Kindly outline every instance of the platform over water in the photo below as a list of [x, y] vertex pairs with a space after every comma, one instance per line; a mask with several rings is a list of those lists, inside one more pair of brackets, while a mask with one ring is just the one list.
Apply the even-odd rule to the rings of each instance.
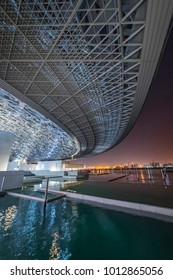
[[[113, 205], [116, 210], [124, 210], [129, 213], [132, 212], [141, 215], [152, 214], [152, 218], [161, 215], [171, 217], [171, 222], [173, 222], [173, 173], [168, 173], [165, 178], [159, 170], [153, 170], [149, 172], [145, 170], [146, 171], [133, 171], [129, 173], [125, 172], [110, 174], [105, 174], [99, 175], [95, 174], [91, 174], [88, 180], [82, 181], [75, 181], [60, 186], [63, 183], [50, 177], [49, 193], [53, 195], [57, 194], [66, 195], [67, 198], [80, 200], [84, 202], [89, 202], [95, 204], [100, 204], [105, 207]], [[46, 187], [42, 184], [41, 190], [39, 187], [39, 191], [44, 192]]]
[[89, 176], [89, 181], [100, 182], [108, 182], [117, 180], [122, 178], [127, 177], [127, 175], [122, 173], [118, 174], [93, 174]]
[[81, 194], [101, 197], [132, 202], [147, 204], [156, 206], [169, 208], [173, 208], [173, 173], [167, 174], [166, 185], [159, 171], [153, 174], [151, 181], [146, 175], [146, 174], [138, 179], [135, 173], [130, 175], [113, 181], [108, 181], [113, 178], [113, 174], [103, 175], [99, 176], [91, 175], [88, 180], [79, 185], [70, 187], [71, 190]]

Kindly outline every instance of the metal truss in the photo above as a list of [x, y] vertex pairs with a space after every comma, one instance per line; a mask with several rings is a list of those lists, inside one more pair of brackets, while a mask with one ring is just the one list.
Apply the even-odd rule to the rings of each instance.
[[[45, 110], [57, 120], [57, 124], [63, 124], [78, 140], [80, 144], [80, 151], [77, 156], [94, 155], [110, 149], [123, 139], [133, 125], [137, 117], [136, 115], [128, 126], [133, 110], [139, 114], [148, 91], [143, 92], [143, 98], [137, 109], [134, 103], [137, 98], [141, 94], [138, 90], [138, 84], [141, 79], [141, 72], [146, 45], [147, 16], [155, 10], [156, 0], [152, 4], [145, 0], [77, 0], [1, 0], [0, 7], [0, 78], [19, 92], [19, 96], [25, 96], [26, 100], [32, 100], [40, 108]], [[165, 0], [165, 4], [169, 7], [170, 0]]]

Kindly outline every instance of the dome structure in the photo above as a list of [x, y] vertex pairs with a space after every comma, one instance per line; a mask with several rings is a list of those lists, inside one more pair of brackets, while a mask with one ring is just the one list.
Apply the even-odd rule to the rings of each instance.
[[172, 17], [173, 5], [172, 0], [139, 0], [50, 0], [26, 0], [22, 1], [12, 0], [2, 0], [0, 4], [0, 98], [1, 102], [0, 111], [1, 116], [0, 124], [2, 129], [14, 132], [16, 136], [11, 155], [12, 160], [18, 157], [28, 160], [49, 160], [96, 155], [112, 148], [124, 139], [136, 122], [146, 98], [168, 35]]

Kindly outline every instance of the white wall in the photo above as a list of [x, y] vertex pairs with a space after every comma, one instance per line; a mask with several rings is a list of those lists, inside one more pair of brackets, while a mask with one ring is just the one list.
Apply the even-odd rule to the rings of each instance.
[[31, 172], [35, 170], [59, 171], [63, 170], [62, 169], [62, 161], [60, 160], [56, 161], [39, 161], [38, 164], [29, 164], [21, 162], [9, 162], [8, 165], [8, 171], [21, 170], [30, 170]]
[[7, 171], [22, 170], [27, 171], [31, 171], [32, 173], [32, 170], [36, 170], [37, 164], [29, 164], [22, 162], [16, 162], [12, 161], [14, 162], [9, 162], [8, 164]]
[[29, 164], [21, 162], [9, 162], [8, 165], [8, 171], [21, 170], [29, 170], [32, 172], [36, 171], [34, 170], [41, 171], [72, 171], [72, 169], [75, 169], [74, 171], [76, 171], [79, 167], [79, 165], [77, 165], [76, 164], [76, 169], [74, 168], [75, 166], [75, 165], [69, 166], [65, 168], [64, 165], [64, 161], [62, 160], [59, 160], [55, 161], [40, 161], [36, 164]]
[[0, 130], [0, 171], [6, 171], [7, 169], [8, 164], [10, 155], [11, 149], [13, 142], [14, 138], [14, 134], [9, 132], [7, 132]]
[[21, 188], [23, 184], [24, 171], [0, 171], [0, 191], [2, 191], [17, 188]]
[[24, 163], [20, 162], [22, 163], [16, 162], [10, 162], [9, 161], [8, 166], [7, 170], [9, 171], [20, 170], [29, 170], [29, 167], [27, 163]]
[[57, 171], [61, 171], [62, 169], [62, 161], [60, 160], [56, 161], [39, 161], [36, 167], [36, 170], [42, 170]]

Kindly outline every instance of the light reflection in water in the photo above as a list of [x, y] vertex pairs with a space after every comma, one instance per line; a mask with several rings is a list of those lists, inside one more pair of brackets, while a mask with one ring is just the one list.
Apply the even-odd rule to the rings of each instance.
[[[173, 242], [172, 238], [173, 232], [173, 225], [155, 220], [147, 219], [110, 210], [103, 209], [69, 201], [62, 199], [48, 204], [46, 208], [45, 217], [43, 211], [43, 205], [38, 202], [20, 199], [4, 197], [0, 202], [0, 219], [3, 226], [7, 212], [12, 212], [13, 222], [6, 232], [4, 227], [0, 226], [0, 259], [7, 259], [28, 260], [32, 259], [49, 260], [78, 259], [132, 259], [136, 258], [143, 259], [172, 258], [172, 254]], [[16, 205], [14, 209], [12, 205]]]
[[144, 170], [140, 170], [141, 181], [144, 183], [146, 182], [145, 177], [143, 171]]
[[53, 233], [53, 238], [50, 250], [50, 259], [61, 259], [65, 260], [70, 258], [72, 254], [70, 250], [70, 244], [72, 237], [71, 237], [73, 233], [74, 229], [74, 225], [78, 216], [78, 210], [77, 206], [73, 203], [69, 205], [69, 204], [66, 199], [65, 199], [61, 201], [61, 206], [58, 210], [58, 214], [57, 212], [57, 208], [55, 205], [52, 207], [51, 216], [45, 218], [48, 223], [47, 219], [51, 219], [48, 221], [54, 226], [56, 223], [56, 232]]
[[[167, 188], [168, 187], [173, 185], [173, 172], [169, 171], [166, 172], [165, 177], [163, 174], [162, 168], [155, 169], [153, 168], [148, 168], [144, 169], [140, 169], [138, 170], [138, 174], [137, 173], [135, 170], [129, 170], [127, 173], [127, 177], [122, 178], [117, 180], [117, 182], [125, 182], [134, 183], [149, 184], [152, 186], [161, 185]], [[140, 175], [138, 176], [136, 175]]]
[[[38, 202], [20, 199], [17, 206], [9, 206], [6, 211], [1, 208], [0, 217], [0, 258], [6, 258], [7, 251], [11, 251], [11, 259], [37, 259], [39, 254], [44, 259], [69, 259], [72, 255], [70, 247], [70, 244], [78, 216], [78, 206], [74, 203], [69, 203], [66, 199], [62, 199], [61, 201], [47, 205], [45, 216], [44, 214], [42, 205]], [[13, 238], [9, 237], [13, 235]], [[8, 240], [7, 235], [10, 239]]]
[[51, 236], [53, 236], [52, 245], [49, 252], [50, 256], [49, 258], [50, 260], [59, 259], [59, 249], [57, 245], [57, 241], [59, 238], [59, 234], [60, 233], [56, 232]]
[[[57, 190], [55, 191], [65, 190], [67, 188], [83, 184], [83, 181], [67, 180], [69, 181], [61, 180], [60, 182], [60, 179], [56, 180], [50, 179], [49, 182], [49, 190]], [[46, 180], [43, 180], [41, 187], [44, 189], [46, 186]], [[34, 190], [38, 190], [40, 187], [36, 186], [38, 187]]]
[[17, 208], [14, 204], [13, 206], [7, 208], [7, 209], [4, 214], [1, 211], [0, 218], [1, 225], [4, 229], [4, 231], [8, 231], [8, 229], [10, 229], [13, 223], [13, 222], [15, 219], [17, 212]]
[[170, 186], [171, 184], [170, 175], [169, 177], [167, 173], [166, 176], [166, 178], [165, 178], [167, 186]]

